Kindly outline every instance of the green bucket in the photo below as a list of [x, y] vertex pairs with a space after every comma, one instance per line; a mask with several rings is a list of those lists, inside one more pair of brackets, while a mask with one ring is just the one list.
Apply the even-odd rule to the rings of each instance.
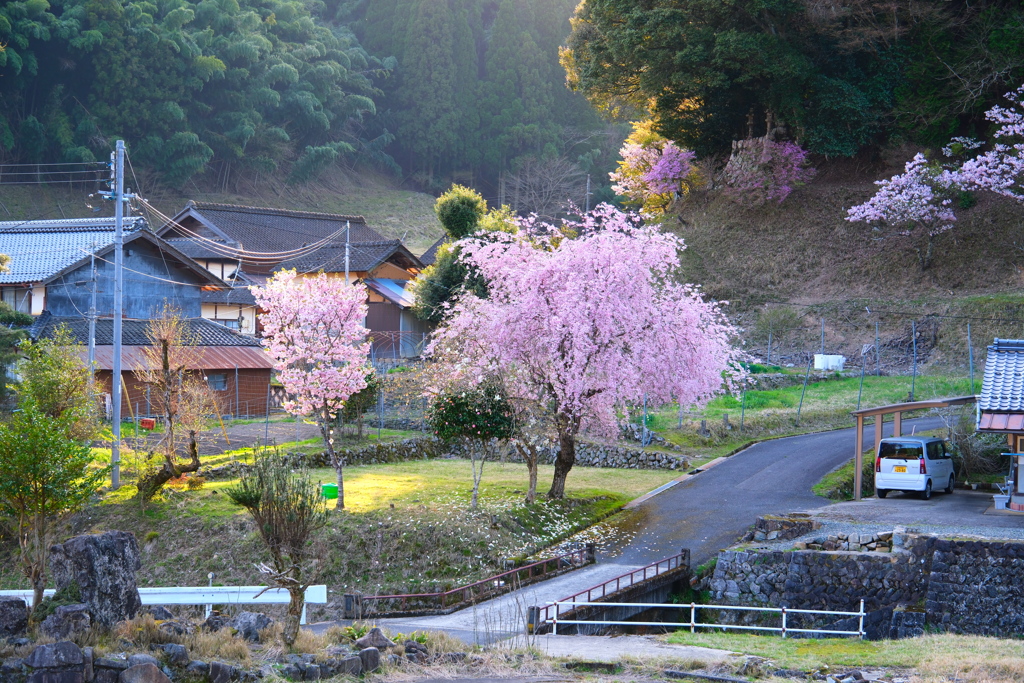
[[328, 499], [338, 499], [338, 486], [335, 484], [321, 484], [321, 494], [323, 498]]

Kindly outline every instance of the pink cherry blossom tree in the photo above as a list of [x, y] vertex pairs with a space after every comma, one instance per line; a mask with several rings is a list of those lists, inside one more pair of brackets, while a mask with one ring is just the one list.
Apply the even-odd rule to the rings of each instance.
[[986, 119], [1000, 126], [993, 135], [994, 141], [991, 150], [964, 162], [953, 178], [962, 188], [988, 190], [1024, 203], [1024, 84], [1017, 90], [1005, 95], [1014, 107], [1008, 108], [996, 106], [986, 112]]
[[792, 141], [778, 142], [765, 138], [739, 142], [723, 171], [724, 193], [739, 203], [756, 206], [769, 202], [782, 203], [796, 187], [806, 184], [815, 176], [816, 170], [809, 165], [808, 152]]
[[986, 113], [986, 118], [1000, 126], [993, 135], [993, 142], [989, 150], [972, 158], [961, 160], [983, 145], [974, 139], [955, 137], [942, 151], [951, 160], [945, 163], [931, 162], [921, 153], [906, 164], [905, 172], [887, 180], [875, 181], [880, 188], [870, 200], [848, 210], [846, 221], [884, 222], [899, 230], [898, 234], [926, 240], [925, 247], [915, 246], [922, 271], [932, 263], [935, 237], [952, 228], [956, 220], [953, 198], [957, 191], [989, 191], [1024, 203], [1024, 85], [1005, 96], [1014, 106], [1010, 108], [995, 106]]
[[[937, 164], [931, 163], [924, 155], [919, 153], [905, 165], [905, 173], [896, 175], [889, 179], [874, 182], [880, 188], [873, 197], [863, 204], [850, 208], [847, 213], [847, 221], [883, 222], [897, 229], [900, 235], [917, 238], [918, 244], [915, 249], [922, 272], [930, 266], [933, 258], [935, 236], [950, 229], [956, 220], [950, 190], [954, 187], [948, 173]], [[926, 242], [923, 249], [919, 242], [922, 238]]]
[[259, 307], [265, 311], [259, 316], [264, 329], [263, 344], [273, 361], [275, 370], [289, 397], [283, 404], [284, 409], [295, 415], [312, 418], [318, 426], [331, 463], [337, 474], [338, 495], [337, 510], [344, 509], [343, 463], [334, 448], [333, 427], [348, 398], [367, 385], [369, 343], [363, 321], [366, 314], [365, 289], [322, 274], [315, 277], [300, 278], [292, 270], [279, 272], [262, 287], [253, 287], [252, 292]]
[[513, 399], [536, 400], [546, 407], [559, 447], [549, 498], [563, 498], [566, 478], [575, 461], [576, 438], [583, 428], [615, 435], [617, 414], [627, 402], [640, 401], [645, 394], [655, 402], [701, 403], [723, 389], [723, 377], [737, 356], [729, 340], [734, 332], [715, 303], [705, 301], [695, 286], [676, 282], [677, 254], [684, 246], [679, 238], [640, 224], [639, 217], [602, 204], [592, 214], [556, 227], [525, 220], [518, 233], [491, 233], [486, 240], [471, 238], [460, 242], [464, 258], [476, 267], [488, 283], [488, 299], [466, 294], [456, 304], [452, 314], [436, 335], [430, 350], [444, 365], [446, 376], [485, 382], [488, 377], [501, 376]]

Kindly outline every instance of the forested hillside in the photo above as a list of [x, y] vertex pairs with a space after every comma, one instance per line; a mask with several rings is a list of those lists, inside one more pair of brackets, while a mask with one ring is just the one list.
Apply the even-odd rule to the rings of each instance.
[[568, 33], [574, 0], [390, 0], [307, 2], [293, 0], [27, 0], [0, 4], [0, 163], [43, 164], [105, 160], [116, 138], [125, 138], [134, 165], [151, 172], [166, 186], [183, 187], [191, 180], [206, 188], [227, 191], [268, 178], [305, 182], [336, 162], [412, 177], [418, 187], [437, 191], [454, 177], [486, 186], [526, 211], [548, 208], [537, 196], [537, 178], [582, 203], [586, 173], [593, 173], [597, 187], [605, 186], [622, 136], [614, 137], [615, 126], [601, 121], [583, 97], [567, 90], [557, 51]]

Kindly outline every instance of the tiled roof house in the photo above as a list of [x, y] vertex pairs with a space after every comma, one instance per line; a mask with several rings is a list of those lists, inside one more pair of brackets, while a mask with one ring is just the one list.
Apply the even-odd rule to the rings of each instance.
[[[190, 201], [173, 219], [158, 230], [162, 237], [218, 276], [237, 286], [232, 289], [203, 295], [202, 316], [249, 334], [258, 334], [255, 303], [247, 286], [261, 283], [278, 270], [294, 269], [305, 274], [324, 272], [334, 277], [345, 277], [346, 236], [349, 242], [348, 272], [351, 281], [362, 280], [367, 286], [368, 313], [366, 324], [373, 334], [375, 354], [405, 356], [417, 354], [427, 328], [412, 313], [405, 287], [423, 268], [423, 263], [398, 240], [387, 240], [358, 216]], [[277, 255], [272, 257], [256, 256], [246, 257], [251, 253]], [[316, 248], [310, 246], [326, 240], [324, 244]]]
[[1011, 497], [1009, 505], [1012, 509], [1024, 510], [1024, 340], [996, 339], [988, 348], [982, 392], [978, 399], [978, 431], [985, 433], [1006, 433], [1009, 452], [1022, 455], [1013, 455], [1012, 479], [1009, 483]]

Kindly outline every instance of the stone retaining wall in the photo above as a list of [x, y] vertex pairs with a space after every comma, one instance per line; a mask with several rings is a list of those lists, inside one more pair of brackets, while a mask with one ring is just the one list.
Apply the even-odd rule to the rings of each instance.
[[[338, 451], [346, 465], [363, 464], [377, 464], [439, 458], [469, 458], [471, 454], [467, 447], [457, 444], [446, 446], [434, 437], [428, 436], [369, 445], [359, 448], [342, 449]], [[616, 445], [585, 442], [577, 442], [576, 466], [639, 469], [686, 469], [690, 463], [684, 456], [652, 450], [644, 450]], [[307, 454], [299, 452], [288, 452], [283, 456], [296, 466], [303, 465], [310, 467], [331, 467], [326, 452]], [[245, 466], [240, 463], [232, 462], [222, 466], [200, 470], [197, 474], [206, 478], [233, 477]], [[541, 462], [547, 464], [554, 463], [555, 451], [551, 449], [541, 455]], [[512, 451], [503, 460], [513, 462], [522, 462]]]
[[[892, 552], [795, 550], [786, 552], [765, 550], [721, 551], [712, 577], [706, 584], [716, 601], [727, 604], [841, 611], [857, 611], [863, 598], [871, 629], [880, 637], [918, 634], [923, 627], [973, 634], [1008, 636], [1024, 633], [1024, 543], [996, 541], [953, 541], [896, 532], [892, 538]], [[907, 618], [907, 613], [923, 610], [924, 617]]]

